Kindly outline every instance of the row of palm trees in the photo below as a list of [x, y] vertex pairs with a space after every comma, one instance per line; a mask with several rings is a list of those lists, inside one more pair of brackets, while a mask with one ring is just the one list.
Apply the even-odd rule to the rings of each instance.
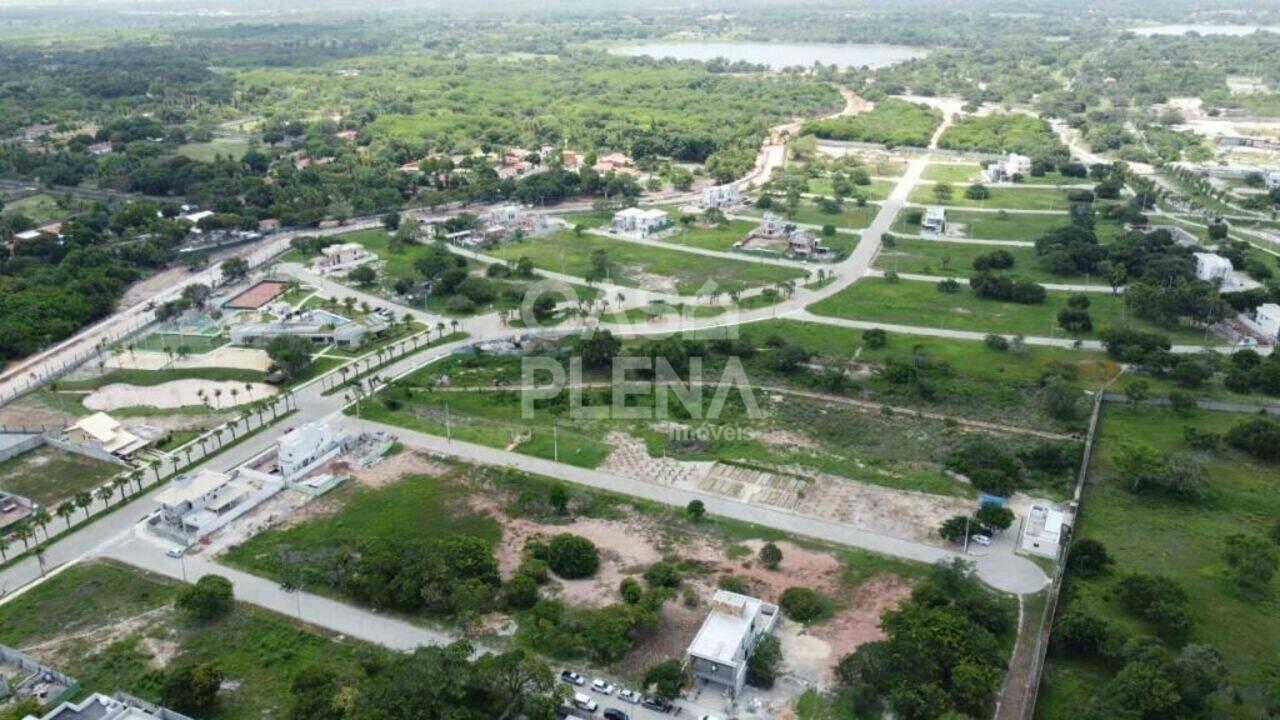
[[[47, 526], [56, 517], [64, 520], [68, 530], [77, 511], [83, 512], [83, 519], [87, 519], [96, 500], [102, 503], [100, 510], [106, 510], [113, 498], [121, 505], [131, 496], [129, 489], [133, 487], [132, 496], [142, 492], [145, 469], [136, 469], [128, 473], [119, 475], [93, 491], [82, 491], [57, 506], [51, 514], [47, 508], [38, 507], [27, 522], [17, 527], [7, 536], [0, 536], [0, 562], [7, 561], [11, 541], [22, 541], [24, 553], [31, 549], [31, 543], [36, 541], [36, 552], [43, 568], [44, 545], [51, 539]], [[157, 483], [163, 476], [162, 472], [165, 462], [170, 464], [170, 476], [192, 464], [195, 447], [199, 446], [201, 459], [208, 454], [210, 443], [216, 451], [223, 447], [228, 433], [233, 443], [238, 439], [237, 430], [242, 423], [245, 434], [252, 430], [251, 419], [256, 414], [259, 428], [264, 426], [266, 413], [270, 411], [272, 423], [279, 417], [281, 400], [287, 413], [296, 399], [291, 392], [276, 397], [263, 399], [246, 406], [242, 415], [187, 444], [166, 458], [155, 461], [151, 466]], [[43, 532], [44, 540], [40, 540], [38, 529]]]

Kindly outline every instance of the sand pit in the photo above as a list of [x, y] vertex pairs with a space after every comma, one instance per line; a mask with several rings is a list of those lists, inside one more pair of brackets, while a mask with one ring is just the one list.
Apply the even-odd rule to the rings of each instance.
[[137, 351], [112, 356], [106, 360], [105, 369], [130, 369], [149, 370], [216, 367], [234, 368], [266, 372], [272, 362], [264, 350], [252, 348], [244, 348], [225, 345], [210, 352], [174, 359], [165, 353], [152, 351]]
[[83, 405], [89, 409], [107, 411], [128, 407], [150, 407], [160, 409], [168, 409], [204, 405], [202, 396], [210, 398], [211, 406], [216, 410], [242, 405], [275, 395], [279, 391], [276, 387], [262, 383], [244, 383], [225, 381], [193, 380], [173, 381], [153, 386], [138, 386], [121, 383], [110, 384], [96, 390], [83, 399]]

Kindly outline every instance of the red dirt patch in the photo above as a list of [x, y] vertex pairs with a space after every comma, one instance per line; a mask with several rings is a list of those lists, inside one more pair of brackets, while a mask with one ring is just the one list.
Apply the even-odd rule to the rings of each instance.
[[230, 309], [258, 309], [286, 291], [287, 284], [283, 282], [263, 280], [251, 286], [224, 303], [223, 307]]

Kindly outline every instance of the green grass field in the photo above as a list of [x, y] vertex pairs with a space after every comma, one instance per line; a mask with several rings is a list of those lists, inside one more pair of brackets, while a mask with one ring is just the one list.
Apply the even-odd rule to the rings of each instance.
[[931, 162], [926, 167], [921, 179], [932, 181], [966, 185], [980, 180], [981, 165], [974, 163], [949, 163]]
[[[1071, 337], [1057, 326], [1057, 313], [1066, 306], [1066, 299], [1071, 293], [1049, 292], [1045, 304], [1027, 305], [980, 299], [965, 287], [952, 294], [939, 292], [933, 283], [901, 281], [895, 283], [880, 279], [867, 278], [831, 297], [809, 306], [811, 311], [821, 315], [869, 321], [986, 333], [1017, 334], [1052, 337]], [[1198, 343], [1204, 340], [1204, 332], [1191, 330], [1166, 331], [1137, 320], [1126, 320], [1123, 297], [1094, 292], [1090, 296], [1094, 332], [1080, 337], [1095, 337], [1101, 330], [1125, 325], [1166, 334], [1175, 342]]]
[[[609, 281], [626, 286], [650, 285], [655, 289], [665, 285], [682, 295], [693, 295], [709, 281], [713, 281], [721, 291], [766, 285], [805, 277], [805, 272], [788, 267], [702, 256], [591, 235], [576, 236], [568, 231], [505, 245], [492, 251], [495, 256], [508, 260], [529, 257], [538, 268], [584, 278], [590, 270], [592, 253], [599, 248], [607, 253], [610, 270]], [[638, 273], [652, 276], [651, 282], [641, 283], [637, 278]]]
[[250, 145], [247, 140], [219, 138], [206, 142], [188, 143], [177, 147], [177, 154], [199, 162], [212, 163], [218, 156], [238, 160], [244, 156]]
[[83, 696], [95, 691], [108, 694], [120, 690], [158, 702], [165, 669], [188, 663], [211, 663], [224, 674], [224, 687], [208, 720], [245, 720], [287, 716], [292, 702], [290, 683], [302, 668], [327, 667], [347, 678], [361, 674], [360, 658], [373, 660], [387, 652], [346, 639], [325, 636], [284, 617], [239, 603], [228, 616], [205, 624], [188, 620], [172, 608], [181, 584], [130, 567], [103, 560], [72, 566], [0, 608], [0, 642], [15, 647], [42, 646], [35, 654], [49, 660], [56, 647], [57, 668], [79, 679]]
[[[1275, 490], [1276, 468], [1225, 447], [1210, 454], [1206, 464], [1208, 498], [1195, 502], [1129, 493], [1111, 463], [1121, 443], [1136, 442], [1150, 446], [1162, 455], [1185, 455], [1189, 450], [1184, 439], [1185, 426], [1220, 434], [1249, 416], [1202, 411], [1187, 419], [1165, 409], [1108, 405], [1104, 411], [1099, 442], [1076, 532], [1079, 537], [1100, 540], [1116, 561], [1110, 574], [1097, 579], [1073, 578], [1072, 592], [1064, 596], [1068, 608], [1088, 608], [1135, 635], [1149, 635], [1151, 630], [1111, 599], [1114, 578], [1128, 572], [1151, 572], [1169, 575], [1189, 593], [1194, 624], [1189, 641], [1217, 648], [1230, 672], [1230, 685], [1240, 692], [1243, 702], [1233, 703], [1231, 690], [1219, 694], [1207, 717], [1232, 719], [1257, 718], [1266, 715], [1260, 700], [1258, 671], [1265, 659], [1275, 660], [1280, 643], [1280, 614], [1276, 610], [1277, 583], [1273, 582], [1269, 598], [1255, 599], [1241, 593], [1227, 576], [1222, 557], [1223, 538], [1234, 533], [1267, 534], [1280, 514], [1280, 495]], [[1106, 664], [1050, 655], [1036, 716], [1040, 720], [1069, 720], [1080, 717], [1095, 692], [1118, 669]]]
[[[870, 225], [881, 206], [872, 203], [859, 207], [852, 202], [844, 202], [842, 212], [833, 214], [824, 212], [812, 202], [802, 201], [801, 205], [793, 211], [787, 211], [781, 207], [776, 207], [770, 211], [779, 213], [792, 222], [819, 226], [828, 225], [846, 229], [863, 229]], [[761, 216], [764, 211], [754, 207], [742, 209], [741, 214], [756, 217]]]
[[[868, 199], [875, 201], [882, 201], [888, 198], [896, 186], [896, 181], [874, 179], [869, 185], [854, 186], [858, 194], [865, 194]], [[833, 186], [830, 178], [813, 178], [808, 181], [808, 192], [829, 196], [833, 195]]]
[[988, 187], [990, 198], [982, 200], [972, 200], [965, 197], [965, 185], [957, 184], [952, 186], [952, 196], [950, 200], [939, 202], [934, 194], [934, 185], [921, 184], [914, 187], [907, 199], [911, 202], [923, 205], [943, 205], [949, 207], [1001, 208], [1011, 210], [1055, 210], [1065, 212], [1070, 208], [1069, 191], [1040, 187], [1017, 188], [1001, 187]]
[[883, 247], [876, 259], [875, 266], [881, 269], [907, 273], [960, 277], [968, 277], [974, 273], [973, 259], [1000, 250], [1010, 253], [1015, 259], [1014, 267], [1006, 272], [1043, 283], [1078, 284], [1092, 283], [1107, 288], [1106, 279], [1098, 275], [1087, 279], [1084, 275], [1059, 276], [1042, 270], [1035, 249], [1028, 247], [1000, 247], [928, 240], [906, 239], [897, 239], [892, 247]]
[[22, 215], [37, 224], [42, 224], [71, 214], [84, 209], [85, 205], [82, 201], [72, 198], [69, 202], [45, 193], [36, 193], [7, 202], [3, 206], [3, 211], [6, 216]]
[[703, 249], [722, 251], [730, 251], [734, 244], [746, 238], [756, 227], [757, 223], [741, 220], [730, 220], [721, 226], [701, 227], [696, 224], [688, 227], [678, 225], [674, 234], [661, 238], [662, 242], [677, 244]]
[[[1032, 242], [1049, 231], [1070, 224], [1066, 215], [1032, 214], [1007, 214], [947, 209], [949, 232], [975, 239], [996, 240], [1014, 240]], [[1106, 243], [1123, 233], [1123, 227], [1113, 221], [1097, 220], [1095, 228], [1100, 243]], [[906, 223], [904, 211], [895, 220], [892, 231], [909, 234], [920, 234], [919, 226]]]
[[27, 452], [0, 463], [0, 490], [17, 494], [50, 508], [82, 491], [94, 490], [125, 468], [48, 446], [44, 446]]
[[228, 343], [230, 339], [225, 335], [204, 335], [169, 333], [152, 333], [132, 342], [133, 348], [139, 350], [158, 352], [166, 352], [171, 350], [176, 354], [180, 348], [186, 348], [190, 354], [201, 354], [209, 352]]

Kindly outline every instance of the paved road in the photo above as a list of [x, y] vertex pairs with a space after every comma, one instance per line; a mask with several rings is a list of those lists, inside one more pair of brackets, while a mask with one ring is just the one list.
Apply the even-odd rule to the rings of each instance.
[[[574, 483], [683, 508], [694, 499], [703, 501], [709, 513], [782, 530], [787, 532], [924, 563], [934, 563], [964, 556], [958, 552], [910, 540], [872, 532], [775, 508], [745, 503], [714, 494], [655, 484], [598, 470], [578, 467], [476, 444], [361, 420], [351, 419], [351, 427], [361, 431], [393, 431], [405, 446], [428, 452], [442, 452], [471, 462], [508, 467], [538, 475], [563, 479]], [[1048, 581], [1040, 568], [1026, 558], [992, 556], [978, 559], [977, 572], [984, 581], [999, 589], [1020, 594], [1039, 590]]]

